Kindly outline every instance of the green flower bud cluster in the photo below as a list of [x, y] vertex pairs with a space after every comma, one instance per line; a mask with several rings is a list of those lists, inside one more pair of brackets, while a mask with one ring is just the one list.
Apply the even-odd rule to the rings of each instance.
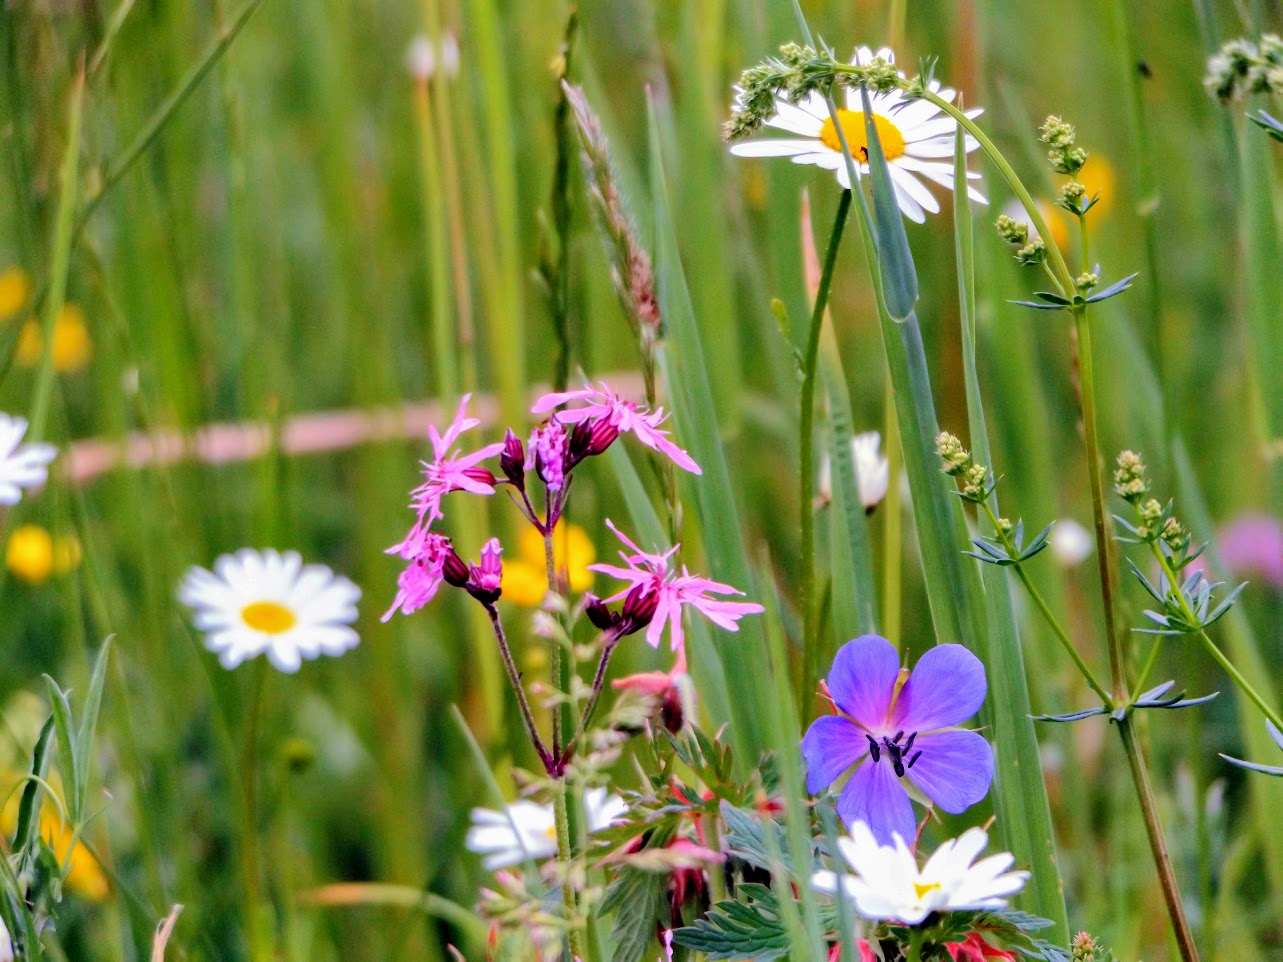
[[780, 54], [744, 71], [739, 81], [740, 93], [730, 119], [724, 126], [723, 135], [728, 142], [741, 139], [754, 133], [776, 113], [776, 98], [781, 97], [795, 103], [815, 91], [826, 92], [835, 86], [856, 87], [863, 85], [878, 91], [887, 91], [901, 86], [902, 80], [894, 65], [878, 57], [865, 65], [853, 65], [837, 61], [826, 51], [791, 43], [781, 47]]
[[1138, 505], [1141, 499], [1149, 490], [1145, 474], [1145, 466], [1140, 456], [1132, 451], [1126, 450], [1118, 455], [1114, 477], [1114, 489], [1119, 496], [1133, 505]]
[[1027, 266], [1037, 266], [1046, 260], [1046, 246], [1040, 238], [1034, 237], [1031, 241], [1029, 226], [1004, 214], [999, 216], [995, 223], [995, 227], [1000, 237], [1016, 248], [1015, 259], [1021, 264]]
[[1273, 34], [1266, 34], [1256, 43], [1242, 38], [1230, 41], [1208, 60], [1204, 84], [1209, 93], [1225, 103], [1242, 99], [1251, 94], [1268, 93], [1283, 94], [1283, 39]]
[[1097, 942], [1088, 932], [1081, 931], [1073, 939], [1071, 948], [1073, 962], [1096, 962]]
[[1038, 266], [1046, 260], [1046, 246], [1040, 238], [1036, 238], [1016, 251], [1015, 258], [1022, 266]]
[[974, 461], [970, 452], [965, 449], [957, 437], [948, 432], [943, 432], [936, 438], [936, 449], [942, 460], [942, 470], [947, 474], [957, 479], [960, 486], [960, 493], [964, 500], [979, 504], [984, 502], [992, 492], [995, 486], [987, 467]]
[[1084, 294], [1098, 285], [1099, 281], [1099, 275], [1092, 272], [1084, 272], [1077, 277], [1075, 283], [1078, 290]]
[[1050, 115], [1040, 129], [1040, 140], [1049, 148], [1048, 157], [1052, 167], [1056, 172], [1073, 176], [1083, 167], [1087, 159], [1087, 152], [1076, 144], [1076, 136], [1074, 127], [1055, 115]]

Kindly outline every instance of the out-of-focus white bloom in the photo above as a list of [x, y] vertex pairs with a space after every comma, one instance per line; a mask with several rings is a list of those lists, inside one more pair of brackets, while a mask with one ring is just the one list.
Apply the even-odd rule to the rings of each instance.
[[17, 504], [21, 499], [23, 489], [39, 486], [46, 481], [48, 464], [56, 457], [57, 451], [52, 445], [41, 443], [21, 444], [29, 423], [23, 418], [0, 413], [0, 505], [8, 506]]
[[14, 952], [9, 932], [2, 918], [0, 918], [0, 962], [14, 962]]
[[[505, 812], [475, 807], [471, 812], [472, 826], [467, 833], [465, 844], [469, 850], [485, 856], [483, 864], [487, 871], [518, 864], [528, 858], [538, 860], [555, 856], [557, 852], [555, 812], [553, 806], [522, 800], [507, 806]], [[626, 804], [620, 796], [609, 795], [605, 788], [593, 788], [584, 793], [584, 809], [589, 833], [606, 827], [626, 812]]]
[[179, 589], [180, 600], [194, 611], [194, 623], [206, 636], [206, 647], [219, 654], [220, 663], [228, 670], [261, 653], [280, 671], [294, 673], [303, 661], [323, 654], [338, 655], [357, 645], [360, 636], [349, 626], [356, 619], [360, 588], [319, 563], [304, 566], [298, 553], [245, 549], [217, 558], [213, 572], [197, 567], [190, 568]]
[[443, 30], [439, 43], [435, 43], [424, 34], [415, 35], [407, 49], [406, 66], [413, 79], [420, 82], [426, 82], [434, 76], [439, 68], [447, 78], [458, 75], [460, 63], [459, 48], [457, 38], [451, 30]]
[[[931, 912], [996, 910], [1006, 907], [1006, 898], [1021, 890], [1031, 875], [1026, 871], [1007, 871], [1015, 859], [1006, 852], [972, 863], [988, 843], [986, 831], [972, 827], [959, 838], [943, 843], [920, 870], [914, 855], [897, 833], [894, 846], [880, 846], [865, 822], [856, 822], [850, 836], [839, 837], [836, 844], [853, 872], [840, 878], [844, 892], [865, 919], [898, 921], [911, 925], [920, 924]], [[812, 886], [823, 893], [836, 893], [840, 882], [835, 872], [825, 870], [812, 875]]]
[[[852, 436], [851, 451], [856, 474], [860, 500], [866, 511], [871, 513], [886, 495], [889, 479], [889, 466], [887, 458], [880, 451], [881, 437], [879, 431], [872, 431]], [[826, 455], [822, 461], [817, 485], [820, 497], [826, 502], [832, 497], [832, 474], [831, 459]]]
[[1094, 537], [1085, 527], [1073, 520], [1066, 518], [1058, 521], [1053, 527], [1048, 539], [1052, 555], [1063, 565], [1072, 567], [1081, 563], [1093, 553], [1095, 545]]

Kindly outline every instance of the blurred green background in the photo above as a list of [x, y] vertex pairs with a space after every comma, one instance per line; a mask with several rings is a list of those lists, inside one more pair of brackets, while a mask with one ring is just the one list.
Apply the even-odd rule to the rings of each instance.
[[[309, 906], [301, 894], [330, 882], [399, 882], [472, 906], [486, 875], [461, 845], [470, 806], [490, 801], [449, 706], [460, 705], [509, 792], [508, 764], [530, 764], [462, 597], [383, 625], [399, 566], [382, 551], [401, 536], [426, 437], [349, 443], [325, 453], [291, 454], [276, 443], [293, 415], [335, 409], [394, 409], [476, 390], [496, 424], [527, 425], [523, 401], [552, 377], [556, 346], [538, 267], [557, 242], [550, 226], [559, 54], [569, 7], [554, 0], [265, 0], [216, 61], [206, 55], [244, 11], [229, 1], [10, 0], [0, 7], [0, 282], [3, 410], [29, 416], [39, 392], [39, 331], [23, 329], [49, 292], [73, 86], [88, 62], [76, 174], [81, 211], [195, 65], [213, 63], [86, 220], [71, 250], [46, 436], [58, 444], [239, 421], [267, 426], [267, 453], [244, 460], [116, 467], [52, 483], [8, 513], [0, 621], [5, 767], [15, 781], [43, 714], [32, 698], [43, 671], [80, 691], [102, 638], [117, 636], [96, 757], [102, 812], [87, 832], [110, 881], [72, 888], [57, 938], [67, 959], [144, 959], [156, 919], [183, 902], [171, 958], [244, 958], [236, 849], [244, 823], [236, 779], [254, 668], [225, 673], [202, 648], [174, 594], [183, 570], [243, 546], [295, 548], [362, 585], [361, 646], [341, 659], [308, 663], [296, 677], [268, 674], [258, 748], [265, 883], [285, 959], [443, 959], [447, 941], [481, 954], [450, 922], [414, 909]], [[931, 55], [1030, 184], [1054, 196], [1035, 128], [1052, 111], [1075, 123], [1102, 196], [1094, 244], [1107, 281], [1140, 270], [1136, 291], [1108, 306], [1099, 326], [1105, 450], [1133, 447], [1147, 454], [1160, 494], [1189, 496], [1167, 451], [1159, 399], [1186, 440], [1209, 513], [1198, 538], [1242, 512], [1280, 509], [1272, 397], [1278, 377], [1274, 178], [1279, 152], [1201, 88], [1206, 53], [1223, 39], [1279, 27], [1276, 2], [901, 0], [908, 3], [901, 64]], [[786, 603], [796, 590], [796, 390], [789, 350], [769, 306], [774, 296], [805, 318], [798, 201], [807, 188], [821, 235], [838, 200], [833, 178], [810, 167], [731, 159], [719, 135], [738, 71], [798, 36], [791, 4], [778, 0], [583, 0], [570, 71], [603, 119], [630, 212], [645, 241], [654, 229], [646, 163], [648, 100], [668, 137], [666, 165], [687, 278], [699, 322], [750, 554], [770, 561]], [[1277, 814], [1213, 753], [1243, 754], [1232, 697], [1207, 708], [1145, 720], [1160, 798], [1192, 918], [1210, 958], [1279, 958], [1279, 892], [1266, 881], [1259, 824]], [[1007, 305], [1029, 285], [988, 225], [1008, 199], [982, 162], [990, 205], [977, 214], [982, 375], [1006, 506], [1037, 529], [1054, 518], [1090, 519], [1065, 320]], [[1040, 731], [1073, 924], [1101, 934], [1125, 959], [1165, 957], [1162, 905], [1122, 760], [1103, 723]], [[572, 369], [596, 377], [638, 368], [576, 157], [570, 167], [569, 309]], [[908, 229], [922, 279], [921, 316], [944, 428], [965, 429], [949, 214]], [[840, 258], [833, 312], [859, 431], [883, 426], [883, 352], [857, 240]], [[1035, 573], [1082, 647], [1102, 661], [1091, 568], [1065, 569], [1045, 555]], [[839, 52], [888, 40], [890, 2], [806, 2], [810, 22]], [[1088, 703], [1041, 624], [1029, 617], [1024, 635], [1035, 709], [1064, 710]], [[933, 642], [907, 515], [902, 646], [917, 653]], [[1267, 664], [1280, 661], [1280, 589], [1257, 582], [1241, 603]], [[618, 482], [603, 463], [577, 484], [576, 523], [624, 515]], [[1173, 642], [1159, 670], [1195, 695], [1228, 687], [1203, 653]], [[515, 515], [498, 497], [453, 530], [472, 555], [485, 531], [513, 536]], [[458, 71], [447, 69], [438, 40], [430, 80], [412, 77], [406, 52], [418, 34], [457, 38]], [[629, 645], [615, 670], [667, 667], [667, 654]], [[1131, 623], [1140, 623], [1141, 593], [1127, 588]], [[886, 517], [869, 518], [879, 558]], [[529, 645], [527, 672], [541, 671], [540, 646]]]

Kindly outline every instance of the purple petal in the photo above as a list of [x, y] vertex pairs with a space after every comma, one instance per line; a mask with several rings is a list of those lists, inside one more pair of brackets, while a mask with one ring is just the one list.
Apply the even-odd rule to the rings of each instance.
[[913, 753], [922, 752], [906, 775], [944, 811], [955, 814], [960, 813], [984, 798], [990, 787], [994, 770], [993, 749], [983, 737], [973, 731], [957, 730], [919, 736], [915, 741]]
[[895, 775], [891, 766], [885, 762], [880, 764], [873, 763], [861, 765], [855, 772], [840, 796], [837, 809], [848, 830], [858, 821], [866, 822], [879, 844], [893, 845], [892, 833], [898, 833], [908, 846], [915, 839], [916, 827], [912, 805], [906, 792]]
[[877, 635], [865, 635], [848, 642], [839, 649], [827, 678], [829, 693], [839, 708], [865, 727], [878, 727], [885, 723], [892, 694], [899, 670], [899, 656], [889, 641]]
[[807, 792], [814, 794], [829, 786], [844, 772], [851, 768], [862, 754], [867, 753], [867, 741], [857, 727], [849, 720], [835, 715], [826, 715], [815, 720], [807, 731], [802, 741], [801, 748], [807, 763]]
[[974, 715], [983, 702], [986, 694], [986, 677], [983, 665], [969, 650], [959, 644], [943, 644], [930, 649], [919, 660], [901, 691], [893, 713], [892, 727], [909, 731], [928, 731], [958, 725]]

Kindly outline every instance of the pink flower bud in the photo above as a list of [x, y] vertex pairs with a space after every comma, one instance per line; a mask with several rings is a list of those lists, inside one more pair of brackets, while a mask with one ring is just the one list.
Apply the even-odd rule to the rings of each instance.
[[525, 489], [525, 462], [526, 456], [523, 444], [510, 428], [506, 433], [503, 449], [499, 459], [502, 472], [508, 481], [521, 492]]
[[470, 594], [484, 604], [493, 604], [501, 595], [502, 571], [502, 563], [501, 559], [502, 547], [497, 538], [491, 538], [482, 548], [480, 565], [471, 565], [469, 578], [466, 587]]

